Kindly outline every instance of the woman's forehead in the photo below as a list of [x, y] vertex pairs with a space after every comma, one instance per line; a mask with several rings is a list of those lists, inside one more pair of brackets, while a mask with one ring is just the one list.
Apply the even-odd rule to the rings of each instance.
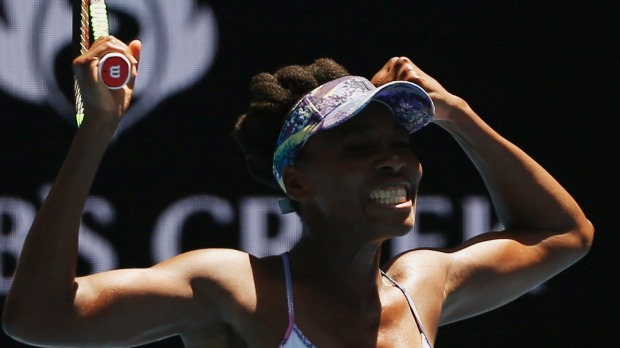
[[[378, 102], [374, 102], [360, 112], [354, 117], [331, 129], [324, 131], [325, 135], [341, 136], [366, 132], [378, 132], [386, 130], [390, 132], [402, 132], [407, 134], [406, 130], [396, 119], [393, 115], [391, 110], [386, 106]], [[316, 135], [322, 135], [320, 133]]]
[[407, 131], [395, 118], [387, 107], [384, 106], [379, 108], [375, 107], [371, 108], [366, 108], [354, 117], [333, 128], [325, 130], [310, 137], [304, 148], [322, 148], [331, 146], [345, 141], [352, 138], [365, 137], [371, 137], [376, 138], [400, 136], [405, 137], [409, 136]]

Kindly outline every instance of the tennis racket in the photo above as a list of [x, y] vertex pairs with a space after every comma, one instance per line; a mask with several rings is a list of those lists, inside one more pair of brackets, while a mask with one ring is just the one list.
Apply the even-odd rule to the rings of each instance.
[[[109, 35], [109, 22], [107, 12], [107, 8], [104, 0], [72, 0], [73, 16], [73, 50], [75, 56], [86, 53], [92, 43], [102, 36]], [[109, 53], [100, 59], [98, 69], [100, 79], [108, 89], [120, 89], [129, 81], [130, 75], [130, 63], [124, 55], [117, 53]], [[83, 103], [79, 86], [74, 76], [74, 84], [76, 115], [77, 125], [81, 125], [84, 115]]]

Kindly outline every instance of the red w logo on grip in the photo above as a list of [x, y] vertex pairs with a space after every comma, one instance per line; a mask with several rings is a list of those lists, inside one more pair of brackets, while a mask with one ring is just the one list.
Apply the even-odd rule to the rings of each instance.
[[130, 75], [130, 64], [127, 58], [121, 54], [117, 53], [110, 53], [105, 55], [99, 63], [99, 74], [104, 84], [111, 89], [119, 89], [129, 81]]

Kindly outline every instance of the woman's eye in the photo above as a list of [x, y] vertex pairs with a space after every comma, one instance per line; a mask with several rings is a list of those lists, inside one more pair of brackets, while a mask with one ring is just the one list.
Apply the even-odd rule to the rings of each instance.
[[409, 148], [410, 146], [410, 142], [408, 140], [404, 140], [402, 141], [397, 141], [393, 143], [393, 146], [397, 148]]
[[352, 143], [344, 146], [344, 148], [346, 151], [353, 152], [359, 152], [364, 151], [370, 148], [371, 146], [370, 144], [366, 143]]

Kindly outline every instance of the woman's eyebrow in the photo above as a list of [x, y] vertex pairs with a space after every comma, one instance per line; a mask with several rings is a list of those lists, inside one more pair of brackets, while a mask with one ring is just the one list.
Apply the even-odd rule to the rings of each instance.
[[[344, 124], [333, 129], [333, 135], [339, 138], [342, 138], [348, 136], [371, 134], [377, 132], [377, 128], [372, 123], [368, 122], [359, 122], [350, 124], [346, 125]], [[395, 134], [403, 133], [404, 135], [408, 136], [406, 129], [398, 123], [394, 123], [392, 129], [392, 133]]]

